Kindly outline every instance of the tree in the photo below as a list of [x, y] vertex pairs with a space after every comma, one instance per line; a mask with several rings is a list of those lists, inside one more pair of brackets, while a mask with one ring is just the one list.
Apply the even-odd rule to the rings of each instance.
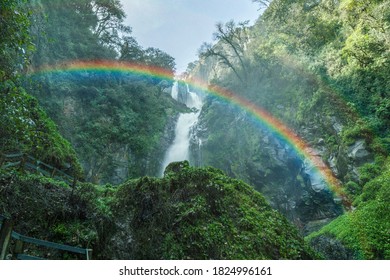
[[218, 41], [214, 46], [208, 43], [203, 43], [199, 51], [201, 57], [210, 57], [215, 56], [224, 65], [231, 69], [237, 77], [242, 83], [246, 83], [247, 73], [247, 67], [244, 59], [245, 49], [249, 39], [247, 29], [248, 21], [236, 23], [232, 20], [224, 24], [220, 22], [216, 24], [217, 31], [213, 35], [214, 39]]
[[173, 57], [168, 54], [157, 48], [152, 47], [148, 47], [144, 52], [144, 63], [147, 65], [154, 66], [162, 68], [171, 73], [172, 77], [173, 77], [175, 70], [176, 65], [175, 60]]
[[184, 73], [181, 74], [185, 77], [189, 74], [196, 68], [198, 61], [194, 61], [196, 62], [192, 62], [188, 63], [187, 67]]
[[10, 79], [17, 73], [23, 70], [25, 64], [28, 60], [30, 52], [34, 49], [30, 39], [30, 36], [28, 30], [30, 23], [28, 16], [28, 11], [26, 10], [24, 4], [28, 1], [22, 0], [9, 0], [7, 1], [0, 1], [0, 78], [0, 82]]
[[38, 1], [33, 1], [30, 5], [33, 12], [33, 17], [34, 23], [31, 28], [32, 36], [39, 52], [33, 57], [34, 66], [38, 67], [45, 64], [54, 64], [60, 61], [68, 60], [115, 59], [120, 55], [121, 49], [126, 40], [129, 41], [126, 37], [130, 38], [131, 30], [129, 26], [124, 25], [125, 14], [119, 0], [70, 0], [66, 1], [56, 0], [42, 0]]
[[123, 25], [123, 22], [126, 16], [121, 4], [119, 0], [96, 0], [91, 2], [92, 6], [92, 10], [96, 16], [97, 20], [94, 32], [100, 39], [103, 44], [110, 46], [115, 48], [121, 45], [121, 34], [131, 34], [131, 27]]
[[122, 38], [122, 42], [120, 46], [119, 55], [120, 53], [119, 59], [124, 61], [135, 62], [139, 62], [143, 60], [144, 58], [144, 52], [142, 48], [138, 43], [134, 37], [128, 36], [126, 36]]
[[259, 9], [270, 7], [269, 6], [272, 0], [252, 0], [252, 2], [257, 3], [261, 6], [260, 7]]

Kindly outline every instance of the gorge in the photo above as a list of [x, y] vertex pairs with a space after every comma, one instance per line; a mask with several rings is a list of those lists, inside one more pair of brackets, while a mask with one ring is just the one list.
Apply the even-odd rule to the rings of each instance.
[[[38, 238], [85, 248], [91, 247], [97, 259], [390, 259], [390, 86], [389, 1], [332, 0], [314, 1], [289, 0], [253, 1], [267, 6], [253, 25], [232, 21], [217, 24], [213, 43], [200, 46], [198, 60], [190, 63], [185, 73], [175, 73], [175, 59], [158, 48], [141, 46], [124, 22], [125, 14], [119, 1], [60, 0], [10, 1], [5, 6], [1, 1], [0, 65], [0, 214], [14, 220], [17, 232]], [[25, 167], [25, 161], [10, 160], [14, 154], [22, 154], [56, 170], [49, 172]], [[40, 256], [63, 260], [71, 256], [41, 251]], [[74, 179], [70, 185], [56, 177], [57, 170]]]

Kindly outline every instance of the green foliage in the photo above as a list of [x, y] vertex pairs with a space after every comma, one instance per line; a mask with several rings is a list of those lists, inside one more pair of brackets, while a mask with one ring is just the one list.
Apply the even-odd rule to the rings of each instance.
[[[158, 159], [145, 166], [145, 159], [151, 157], [159, 159], [164, 156], [164, 152], [160, 147], [160, 143], [165, 131], [168, 120], [178, 111], [183, 110], [159, 85], [145, 78], [127, 75], [115, 76], [108, 73], [95, 77], [94, 73], [90, 73], [81, 80], [79, 75], [64, 75], [47, 76], [48, 80], [43, 80], [42, 85], [45, 89], [45, 93], [36, 87], [32, 89], [39, 100], [59, 127], [61, 132], [73, 145], [84, 167], [87, 171], [86, 176], [87, 180], [94, 182], [107, 183], [118, 183], [129, 177], [135, 177], [147, 174], [157, 175], [160, 169]], [[125, 174], [116, 177], [116, 167], [122, 168]], [[38, 81], [40, 81], [45, 77], [41, 77]]]
[[139, 64], [157, 67], [165, 70], [173, 79], [176, 64], [173, 57], [166, 53], [156, 48], [151, 47], [144, 49], [140, 46], [139, 46], [137, 41], [132, 37], [125, 37], [121, 45], [120, 54], [120, 61], [127, 61]]
[[146, 64], [147, 65], [161, 67], [159, 68], [165, 69], [169, 72], [170, 72], [171, 77], [173, 77], [175, 70], [175, 66], [176, 64], [174, 58], [172, 57], [168, 54], [156, 48], [150, 47], [144, 51], [144, 56], [142, 60], [138, 61], [138, 63]]
[[[145, 177], [135, 180], [130, 180], [117, 188], [109, 185], [98, 186], [88, 183], [78, 184], [74, 190], [60, 182], [35, 175], [23, 175], [14, 171], [10, 172], [0, 171], [0, 207], [5, 215], [10, 216], [15, 222], [15, 230], [29, 236], [61, 243], [94, 249], [94, 258], [149, 259], [302, 259], [313, 258], [314, 254], [305, 243], [295, 227], [268, 205], [263, 197], [243, 182], [226, 177], [221, 171], [213, 168], [196, 169], [189, 167], [188, 162], [170, 168], [163, 179]], [[68, 259], [75, 256], [55, 254], [52, 258]]]
[[[112, 47], [108, 46], [113, 41], [117, 41], [113, 38], [118, 34], [111, 34], [110, 24], [118, 25], [120, 20], [117, 15], [107, 14], [106, 19], [100, 18], [102, 13], [106, 13], [107, 9], [101, 5], [101, 2], [114, 2], [112, 1], [97, 1], [81, 0], [73, 0], [64, 2], [57, 0], [40, 0], [29, 5], [35, 19], [31, 28], [31, 32], [37, 50], [33, 56], [32, 61], [35, 68], [64, 61], [74, 60], [109, 59], [114, 58], [116, 54]], [[100, 20], [106, 21], [106, 26]], [[104, 47], [103, 42], [109, 44]], [[109, 36], [110, 33], [113, 37]]]
[[[1, 213], [13, 219], [15, 231], [31, 237], [74, 246], [93, 249], [93, 258], [111, 258], [104, 251], [107, 238], [112, 235], [114, 227], [110, 204], [113, 199], [116, 190], [111, 185], [97, 186], [90, 184], [79, 184], [73, 189], [66, 184], [46, 177], [28, 174], [21, 174], [15, 171], [8, 171], [0, 169], [0, 205]], [[55, 252], [50, 256], [43, 256], [52, 259], [75, 259], [79, 255]], [[42, 248], [36, 252], [42, 254]]]
[[175, 63], [172, 57], [159, 49], [150, 47], [144, 50], [131, 35], [131, 27], [124, 25], [125, 13], [119, 0], [98, 0], [94, 1], [84, 0], [71, 0], [65, 2], [58, 0], [42, 0], [32, 3], [29, 8], [33, 11], [34, 21], [31, 30], [37, 50], [33, 58], [33, 67], [38, 68], [43, 66], [57, 64], [64, 61], [81, 60], [96, 60], [109, 59], [113, 60], [117, 58], [121, 60], [160, 67], [165, 69], [173, 75], [175, 70]]
[[131, 234], [133, 241], [125, 245], [123, 249], [130, 253], [132, 258], [141, 259], [291, 259], [312, 258], [311, 252], [303, 242], [296, 229], [284, 218], [269, 206], [263, 197], [243, 182], [226, 177], [221, 171], [211, 168], [194, 169], [185, 163], [168, 167], [164, 178], [156, 179], [146, 177], [123, 184], [118, 190], [114, 204], [115, 216], [131, 220]]
[[248, 21], [236, 23], [232, 20], [224, 24], [222, 23], [217, 23], [216, 26], [217, 31], [213, 33], [214, 40], [218, 40], [217, 44], [213, 46], [204, 42], [199, 51], [200, 58], [216, 57], [220, 64], [223, 65], [233, 72], [236, 78], [237, 77], [244, 87], [247, 81], [247, 65], [244, 60], [245, 46], [249, 40], [248, 33]]
[[[388, 154], [389, 120], [388, 116], [389, 84], [389, 15], [389, 1], [371, 1], [350, 0], [346, 1], [316, 1], [317, 4], [309, 7], [301, 1], [273, 1], [263, 17], [257, 24], [258, 34], [268, 33], [262, 36], [253, 43], [258, 51], [258, 57], [268, 58], [272, 57], [284, 62], [284, 67], [292, 67], [298, 72], [307, 69], [304, 73], [313, 74], [326, 96], [334, 96], [318, 103], [315, 109], [323, 114], [329, 112], [340, 118], [344, 113], [344, 127], [340, 136], [331, 134], [335, 141], [326, 141], [326, 143], [340, 147], [351, 145], [358, 139], [365, 139], [369, 145], [369, 149], [378, 156], [385, 158]], [[360, 179], [359, 183], [349, 182], [345, 184], [345, 189], [353, 201], [356, 210], [340, 217], [320, 231], [320, 237], [335, 238], [336, 242], [342, 242], [352, 253], [352, 258], [377, 259], [389, 259], [389, 215], [388, 206], [389, 178], [388, 167], [377, 164], [367, 164], [359, 168]], [[310, 104], [312, 99], [295, 91], [302, 103], [299, 112], [302, 120], [311, 119]], [[264, 37], [273, 43], [272, 49], [263, 41]], [[321, 134], [330, 135], [329, 130], [324, 129]], [[290, 95], [284, 94], [289, 101], [294, 101]], [[314, 21], [315, 25], [309, 24]]]
[[375, 163], [367, 163], [359, 168], [360, 180], [361, 185], [365, 185], [368, 182], [375, 178], [381, 174], [381, 166]]
[[67, 243], [76, 246], [87, 246], [87, 243], [94, 239], [95, 237], [75, 239], [73, 237], [79, 234], [77, 229], [68, 227], [68, 224], [78, 224], [82, 227], [86, 227], [88, 223], [85, 219], [86, 204], [93, 203], [90, 201], [82, 200], [78, 195], [73, 193], [71, 189], [64, 183], [36, 175], [25, 175], [14, 172], [7, 172], [0, 169], [0, 206], [2, 213], [12, 218], [15, 222], [15, 231], [37, 238]]
[[[345, 180], [343, 188], [351, 199], [356, 210], [337, 219], [319, 235], [322, 239], [331, 248], [343, 250], [342, 246], [346, 246], [345, 253], [338, 256], [358, 258], [388, 258], [388, 225], [389, 218], [386, 203], [377, 197], [381, 193], [386, 198], [388, 174], [380, 162], [388, 157], [390, 128], [389, 118], [390, 44], [389, 22], [390, 4], [389, 0], [379, 1], [347, 0], [339, 1], [327, 1], [275, 0], [268, 4], [263, 1], [255, 1], [268, 7], [249, 33], [250, 39], [244, 57], [249, 74], [248, 83], [243, 87], [234, 79], [232, 74], [224, 74], [212, 81], [245, 98], [251, 103], [262, 107], [281, 120], [317, 149], [322, 151], [324, 161], [337, 157], [336, 168]], [[201, 155], [205, 164], [213, 164], [233, 175], [248, 181], [263, 191], [271, 188], [272, 184], [268, 180], [273, 168], [265, 168], [273, 165], [276, 156], [265, 155], [264, 149], [253, 149], [262, 142], [253, 135], [258, 132], [244, 133], [246, 124], [236, 121], [243, 117], [240, 113], [220, 109], [216, 102], [207, 102], [202, 112], [201, 125], [208, 128], [203, 138]], [[367, 150], [375, 156], [377, 162], [364, 165], [342, 155], [346, 148], [362, 138], [368, 145]], [[351, 168], [358, 168], [360, 181], [351, 173]], [[279, 174], [276, 178], [271, 178], [274, 182], [287, 176]], [[255, 180], [261, 176], [268, 179]]]
[[52, 230], [53, 234], [53, 238], [54, 238], [68, 244], [76, 244], [79, 246], [82, 244], [88, 248], [91, 246], [91, 241], [98, 239], [97, 238], [97, 234], [96, 230], [92, 229], [90, 225], [79, 221], [74, 222], [60, 223], [55, 225]]
[[40, 108], [36, 99], [26, 93], [24, 89], [10, 81], [0, 84], [0, 92], [1, 96], [0, 103], [0, 123], [2, 128], [0, 132], [1, 145], [0, 150], [3, 153], [21, 151], [31, 155], [39, 159], [60, 169], [65, 166], [70, 165], [77, 177], [81, 172], [81, 168], [78, 162], [75, 152], [68, 142], [60, 135], [55, 124], [49, 119], [44, 111]]
[[[146, 76], [126, 74], [120, 75], [114, 72], [98, 73], [93, 71], [82, 73], [61, 72], [41, 74], [26, 78], [24, 85], [38, 100], [58, 126], [61, 133], [68, 139], [75, 149], [86, 172], [86, 180], [100, 183], [109, 182], [117, 183], [122, 181], [128, 176], [139, 176], [147, 174], [157, 174], [160, 167], [158, 160], [151, 162], [148, 158], [163, 158], [163, 152], [159, 145], [164, 134], [167, 122], [175, 113], [178, 106], [165, 91], [171, 83], [160, 79]], [[35, 1], [29, 5], [34, 18], [31, 30], [37, 50], [33, 57], [31, 73], [49, 65], [54, 67], [70, 61], [114, 59], [163, 68], [174, 77], [175, 63], [172, 57], [156, 48], [143, 49], [131, 35], [131, 28], [124, 25], [124, 12], [119, 0], [101, 0], [97, 1], [79, 0], [64, 1], [54, 0]]]
[[31, 42], [30, 35], [28, 31], [30, 24], [28, 11], [25, 9], [24, 4], [28, 1], [22, 0], [8, 0], [0, 2], [0, 24], [1, 28], [0, 39], [0, 82], [2, 83], [6, 80], [14, 77], [16, 73], [21, 73], [24, 69], [25, 63], [28, 59], [30, 53], [34, 48]]
[[[311, 80], [323, 80], [319, 84], [328, 97], [334, 91], [333, 105], [345, 101], [351, 109], [356, 111], [372, 131], [367, 137], [374, 139], [373, 133], [381, 137], [387, 137], [389, 124], [387, 114], [389, 72], [389, 32], [388, 27], [389, 1], [343, 1], [339, 2], [331, 1], [315, 1], [311, 4], [306, 1], [273, 1], [256, 25], [256, 37], [252, 44], [252, 48], [256, 49], [255, 56], [263, 59], [263, 64], [255, 64], [269, 70], [270, 76], [277, 73], [274, 65], [264, 67], [264, 59], [273, 58], [273, 64], [276, 57], [281, 63], [283, 68], [293, 67], [295, 73], [289, 73], [286, 78], [293, 77], [304, 69], [304, 75], [311, 76]], [[307, 102], [307, 95], [294, 91], [293, 96], [297, 94], [302, 102]], [[301, 106], [301, 116], [307, 116], [308, 110]], [[289, 100], [293, 100], [290, 94], [285, 93]], [[341, 106], [337, 106], [340, 111], [344, 110]], [[265, 82], [269, 83], [268, 79], [266, 75]]]
[[101, 43], [109, 47], [114, 48], [118, 47], [121, 43], [121, 34], [131, 33], [131, 28], [124, 25], [124, 21], [126, 16], [121, 3], [119, 0], [96, 0], [94, 1], [89, 1], [92, 6], [93, 15], [95, 20], [94, 25], [94, 35], [98, 36]]
[[390, 234], [389, 230], [390, 226], [390, 180], [389, 161], [383, 169], [381, 174], [364, 185], [363, 191], [359, 198], [358, 208], [354, 211], [346, 214], [340, 217], [316, 233], [309, 236], [309, 240], [321, 235], [333, 236], [342, 242], [345, 246], [353, 251], [355, 258], [370, 259], [390, 259]]
[[350, 181], [346, 183], [344, 188], [349, 196], [351, 201], [354, 201], [355, 198], [360, 195], [362, 191], [362, 187], [358, 184], [352, 181]]
[[[314, 143], [322, 137], [326, 155], [341, 153], [341, 149], [363, 138], [369, 146], [368, 150], [385, 162], [390, 150], [390, 85], [389, 40], [390, 4], [388, 0], [366, 1], [361, 0], [321, 1], [286, 0], [256, 1], [267, 9], [251, 30], [230, 22], [225, 25], [218, 24], [215, 37], [221, 41], [216, 49], [207, 48], [234, 72], [212, 81], [265, 108]], [[18, 221], [17, 230], [39, 237], [81, 246], [93, 245], [101, 256], [115, 256], [115, 249], [134, 258], [207, 259], [312, 258], [312, 254], [292, 226], [266, 204], [264, 198], [242, 182], [226, 178], [221, 172], [211, 168], [196, 170], [185, 164], [171, 167], [162, 179], [144, 178], [127, 182], [117, 190], [111, 186], [79, 185], [72, 191], [64, 184], [51, 179], [0, 170], [0, 208]], [[81, 171], [73, 147], [59, 135], [55, 124], [15, 80], [25, 69], [34, 43], [36, 52], [32, 59], [31, 72], [47, 64], [57, 65], [70, 60], [115, 59], [166, 68], [173, 76], [175, 65], [172, 57], [158, 49], [141, 47], [131, 35], [131, 28], [123, 24], [125, 15], [119, 0], [42, 0], [38, 1], [9, 0], [0, 2], [0, 152], [21, 150], [59, 168], [72, 164], [78, 176]], [[182, 109], [164, 92], [170, 83], [149, 77], [93, 73], [71, 74], [65, 73], [47, 74], [31, 80], [34, 85], [31, 89], [78, 153], [84, 166], [88, 167], [88, 179], [97, 182], [109, 181], [126, 164], [125, 176], [138, 177], [159, 170], [160, 145], [169, 118]], [[195, 160], [225, 169], [229, 174], [254, 183], [281, 208], [288, 204], [282, 199], [296, 193], [279, 187], [282, 183], [303, 190], [304, 178], [298, 174], [297, 161], [289, 159], [284, 165], [295, 172], [292, 180], [282, 172], [277, 158], [258, 145], [267, 135], [259, 135], [257, 129], [248, 125], [248, 115], [222, 107], [218, 100], [209, 99], [202, 113], [203, 123], [208, 125], [207, 141]], [[357, 259], [390, 259], [389, 214], [390, 182], [388, 159], [387, 165], [377, 162], [359, 167], [359, 184], [351, 180], [343, 186], [357, 208], [336, 219], [309, 239], [321, 238], [345, 247]], [[319, 197], [306, 190], [303, 202], [306, 218], [313, 212], [310, 203], [329, 208]], [[346, 159], [336, 162], [348, 171]], [[334, 117], [342, 124], [342, 132], [335, 126]], [[124, 235], [132, 237], [129, 243]]]
[[356, 140], [361, 139], [365, 139], [371, 142], [374, 136], [374, 133], [372, 129], [366, 122], [358, 120], [360, 121], [357, 122], [353, 125], [343, 131], [343, 142], [347, 145], [352, 145]]

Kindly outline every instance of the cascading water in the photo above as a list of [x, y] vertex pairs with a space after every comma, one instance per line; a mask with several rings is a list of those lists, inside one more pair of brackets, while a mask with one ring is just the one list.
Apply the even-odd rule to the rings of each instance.
[[[191, 135], [191, 129], [197, 122], [200, 114], [200, 110], [203, 104], [202, 99], [197, 93], [190, 91], [187, 84], [187, 97], [185, 101], [185, 105], [190, 108], [195, 108], [193, 112], [189, 113], [181, 113], [178, 119], [175, 130], [175, 136], [174, 140], [172, 144], [167, 151], [162, 167], [161, 173], [162, 175], [167, 165], [172, 162], [187, 160], [189, 159], [189, 150]], [[171, 94], [174, 99], [178, 100], [179, 91], [178, 87], [178, 83], [176, 80], [173, 85]]]
[[178, 100], [178, 82], [176, 81], [174, 81], [174, 83], [172, 87], [171, 94], [172, 98], [176, 100]]

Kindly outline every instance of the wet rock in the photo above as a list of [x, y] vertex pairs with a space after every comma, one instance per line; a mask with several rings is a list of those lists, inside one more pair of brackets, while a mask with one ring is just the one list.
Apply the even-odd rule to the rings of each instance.
[[325, 225], [331, 222], [333, 220], [330, 218], [327, 218], [323, 219], [310, 221], [305, 225], [304, 230], [304, 234], [307, 235], [311, 233], [319, 230]]
[[338, 176], [340, 175], [337, 167], [337, 158], [335, 154], [333, 153], [332, 153], [328, 160], [329, 167], [330, 167], [333, 173], [336, 177], [340, 177]]
[[127, 179], [129, 172], [129, 151], [128, 144], [124, 146], [119, 148], [115, 154], [114, 152], [113, 159], [114, 164], [115, 162], [115, 167], [113, 173], [113, 175], [110, 181], [114, 184], [118, 184], [121, 183]]
[[360, 165], [369, 162], [373, 160], [373, 155], [367, 150], [365, 140], [358, 140], [352, 145], [348, 148], [348, 157], [352, 160], [353, 160], [355, 164]]
[[338, 174], [340, 178], [344, 178], [347, 174], [349, 169], [349, 161], [346, 155], [344, 154], [343, 147], [341, 147], [340, 145], [336, 163]]
[[331, 120], [332, 127], [336, 133], [337, 134], [339, 135], [342, 131], [343, 129], [343, 125], [338, 121], [336, 117], [330, 117], [330, 122]]
[[349, 260], [354, 259], [353, 255], [354, 257], [353, 251], [345, 247], [340, 241], [328, 236], [323, 236], [323, 235], [312, 239], [310, 243], [311, 246], [326, 259], [331, 260]]

